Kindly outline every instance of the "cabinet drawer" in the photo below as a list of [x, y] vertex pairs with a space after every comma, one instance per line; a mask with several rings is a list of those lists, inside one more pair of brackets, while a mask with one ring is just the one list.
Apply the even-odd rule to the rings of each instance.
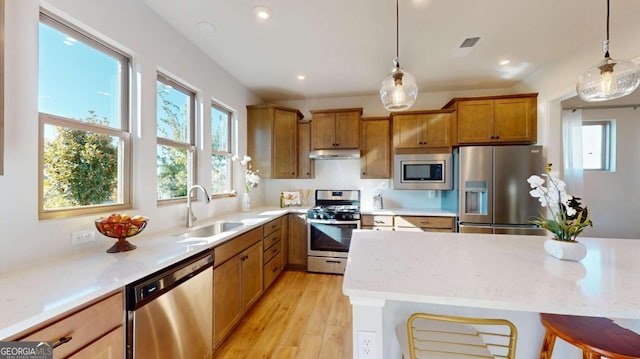
[[215, 259], [214, 266], [217, 267], [244, 250], [262, 239], [262, 231], [260, 227], [230, 240], [224, 243], [219, 246], [215, 247], [214, 254]]
[[282, 257], [281, 253], [274, 257], [267, 263], [264, 266], [264, 289], [266, 290], [274, 281], [282, 271]]
[[394, 229], [394, 227], [390, 227], [374, 226], [363, 226], [362, 229], [365, 230], [385, 231], [393, 231]]
[[379, 227], [386, 226], [393, 226], [394, 221], [394, 217], [390, 215], [362, 215], [362, 226], [381, 226]]
[[263, 237], [267, 237], [270, 234], [276, 231], [281, 229], [282, 223], [281, 218], [277, 218], [277, 219], [271, 221], [263, 225]]
[[263, 248], [266, 250], [280, 240], [282, 232], [279, 230], [277, 231], [272, 233], [263, 239]]
[[265, 249], [264, 252], [264, 263], [266, 263], [274, 257], [282, 252], [282, 241], [278, 240], [277, 242], [270, 247]]
[[54, 357], [59, 358], [66, 357], [100, 338], [114, 329], [120, 327], [124, 324], [124, 297], [122, 291], [115, 294], [101, 301], [87, 307], [37, 331], [25, 337], [20, 339], [20, 341], [50, 341], [56, 343], [62, 338], [72, 338], [67, 342], [62, 344], [54, 349]]
[[454, 226], [454, 217], [443, 217], [417, 216], [395, 216], [395, 223], [396, 227], [403, 227], [434, 228], [444, 228], [453, 230]]

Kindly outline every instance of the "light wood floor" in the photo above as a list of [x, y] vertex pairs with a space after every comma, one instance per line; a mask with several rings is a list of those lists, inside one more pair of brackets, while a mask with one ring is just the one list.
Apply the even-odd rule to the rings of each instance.
[[225, 358], [234, 359], [246, 358], [301, 359], [333, 359], [352, 358], [352, 315], [349, 300], [342, 293], [343, 276], [292, 271], [285, 271], [275, 283], [244, 318], [234, 332], [215, 353], [214, 358], [219, 359]]

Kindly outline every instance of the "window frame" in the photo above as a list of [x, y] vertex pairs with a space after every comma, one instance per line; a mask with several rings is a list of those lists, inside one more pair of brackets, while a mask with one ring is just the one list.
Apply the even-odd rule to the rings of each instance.
[[[131, 57], [124, 52], [89, 34], [75, 26], [41, 8], [39, 18], [39, 24], [43, 23], [64, 34], [74, 37], [85, 45], [110, 56], [121, 63], [120, 82], [120, 129], [93, 124], [52, 114], [39, 112], [38, 159], [38, 213], [39, 219], [50, 219], [65, 218], [90, 214], [132, 209], [132, 191], [131, 187], [132, 153], [130, 123], [130, 101]], [[50, 125], [118, 137], [121, 139], [122, 156], [118, 158], [120, 170], [118, 174], [118, 191], [122, 199], [122, 203], [93, 205], [60, 209], [44, 209], [44, 143], [45, 139], [44, 130], [45, 125]]]
[[[187, 193], [185, 196], [163, 199], [159, 198], [158, 188], [156, 185], [156, 196], [158, 205], [162, 205], [186, 202], [189, 188], [197, 182], [197, 147], [195, 142], [196, 136], [196, 114], [197, 108], [196, 104], [197, 100], [197, 92], [158, 70], [156, 78], [156, 90], [157, 92], [157, 82], [160, 82], [173, 88], [189, 97], [189, 104], [190, 108], [189, 115], [189, 143], [177, 141], [159, 136], [156, 128], [156, 157], [158, 154], [157, 149], [159, 145], [177, 148], [187, 151], [188, 160], [187, 177]], [[156, 127], [158, 123], [159, 114], [156, 113]], [[157, 109], [158, 94], [156, 93], [156, 107]], [[192, 196], [192, 199], [196, 197]]]
[[612, 153], [612, 132], [613, 125], [611, 120], [583, 120], [581, 125], [584, 129], [585, 126], [601, 126], [603, 130], [602, 132], [601, 145], [601, 162], [602, 166], [599, 168], [583, 168], [583, 171], [604, 172], [608, 172], [612, 171], [612, 161], [611, 157]]
[[211, 100], [210, 110], [216, 109], [216, 110], [227, 114], [227, 151], [218, 151], [213, 149], [211, 145], [211, 159], [215, 155], [221, 155], [227, 157], [229, 165], [228, 168], [229, 188], [228, 192], [213, 193], [213, 178], [211, 183], [212, 191], [211, 198], [235, 197], [238, 194], [234, 188], [234, 179], [233, 162], [231, 159], [233, 155], [234, 142], [233, 141], [233, 122], [234, 112], [213, 100]]

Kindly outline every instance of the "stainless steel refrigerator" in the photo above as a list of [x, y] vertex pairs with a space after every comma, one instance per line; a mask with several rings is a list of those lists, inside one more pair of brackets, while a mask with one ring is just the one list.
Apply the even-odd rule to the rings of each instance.
[[515, 145], [517, 146], [477, 146], [459, 147], [459, 231], [469, 233], [520, 234], [544, 235], [544, 231], [534, 225], [529, 224], [529, 220], [540, 215], [541, 209], [538, 201], [529, 194], [530, 189], [527, 179], [534, 174], [539, 174], [543, 172], [542, 150], [541, 146]]

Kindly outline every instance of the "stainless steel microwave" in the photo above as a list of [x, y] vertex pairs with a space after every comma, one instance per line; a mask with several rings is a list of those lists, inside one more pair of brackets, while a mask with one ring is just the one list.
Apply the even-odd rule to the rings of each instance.
[[453, 164], [453, 157], [451, 153], [438, 153], [436, 154], [400, 154], [394, 155], [393, 188], [396, 189], [441, 190], [453, 190], [452, 176]]

